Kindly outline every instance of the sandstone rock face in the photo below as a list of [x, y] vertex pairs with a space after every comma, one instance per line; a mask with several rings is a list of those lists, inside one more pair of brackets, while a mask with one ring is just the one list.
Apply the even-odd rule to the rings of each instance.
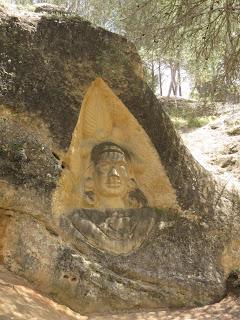
[[[240, 204], [238, 191], [229, 190], [196, 163], [183, 144], [156, 98], [143, 81], [140, 59], [133, 46], [123, 38], [99, 28], [95, 28], [81, 18], [49, 15], [41, 17], [36, 13], [27, 18], [11, 16], [1, 11], [0, 36], [2, 45], [0, 49], [0, 134], [0, 228], [1, 232], [0, 247], [0, 261], [10, 270], [33, 282], [37, 288], [57, 301], [81, 313], [116, 312], [164, 307], [189, 307], [213, 303], [221, 299], [226, 293], [225, 285], [227, 277], [232, 270], [239, 268], [239, 218]], [[156, 171], [162, 173], [166, 190], [171, 190], [171, 205], [152, 205], [118, 209], [93, 207], [84, 209], [76, 203], [75, 207], [61, 206], [61, 189], [80, 192], [77, 188], [68, 189], [66, 185], [80, 177], [72, 169], [75, 162], [69, 160], [78, 146], [73, 142], [83, 98], [89, 85], [100, 76], [119, 98], [136, 121], [139, 133], [142, 129], [148, 138], [152, 149], [157, 154]], [[148, 186], [136, 170], [138, 180], [143, 182], [134, 189], [150, 198]], [[152, 195], [160, 191], [151, 187]], [[139, 139], [138, 144], [144, 146], [143, 140]], [[144, 168], [149, 169], [146, 162]]]

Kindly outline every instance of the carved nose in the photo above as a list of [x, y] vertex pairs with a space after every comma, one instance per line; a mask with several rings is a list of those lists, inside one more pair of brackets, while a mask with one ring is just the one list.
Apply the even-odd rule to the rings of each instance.
[[110, 176], [115, 176], [119, 177], [119, 173], [117, 172], [116, 168], [112, 167], [109, 173]]

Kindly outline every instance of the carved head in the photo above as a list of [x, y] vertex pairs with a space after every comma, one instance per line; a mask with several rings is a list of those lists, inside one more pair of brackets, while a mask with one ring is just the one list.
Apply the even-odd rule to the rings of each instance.
[[92, 177], [88, 177], [85, 183], [85, 195], [88, 199], [88, 203], [93, 202], [91, 203], [95, 206], [94, 202], [104, 202], [104, 204], [99, 206], [112, 207], [140, 207], [146, 205], [147, 202], [145, 197], [141, 191], [137, 188], [136, 183], [131, 170], [131, 161], [129, 153], [121, 147], [111, 142], [104, 142], [97, 145], [92, 149], [91, 156], [91, 161], [93, 169], [92, 172]]
[[128, 153], [120, 147], [110, 142], [106, 142], [98, 145], [93, 148], [91, 155], [91, 159], [94, 164], [94, 172], [93, 176], [95, 183], [96, 188], [101, 195], [110, 197], [121, 196], [121, 197], [125, 196], [128, 190], [129, 186], [129, 166], [128, 162], [130, 159]]

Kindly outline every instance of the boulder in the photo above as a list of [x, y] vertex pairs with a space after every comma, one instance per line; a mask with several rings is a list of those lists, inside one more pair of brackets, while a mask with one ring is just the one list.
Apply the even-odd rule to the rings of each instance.
[[[0, 203], [1, 223], [0, 256], [2, 264], [9, 270], [29, 280], [42, 292], [63, 304], [82, 314], [119, 312], [166, 307], [191, 307], [213, 303], [226, 295], [226, 281], [230, 273], [239, 267], [239, 219], [240, 203], [238, 191], [229, 189], [197, 163], [182, 142], [162, 106], [142, 78], [142, 64], [134, 46], [122, 37], [92, 25], [80, 17], [32, 14], [27, 17], [12, 15], [3, 10], [0, 14], [0, 36], [1, 42], [0, 59]], [[89, 149], [105, 140], [112, 143], [108, 148], [118, 150], [126, 167], [128, 155], [132, 159], [135, 181], [130, 194], [132, 201], [122, 201], [127, 207], [116, 208], [94, 204], [92, 191], [81, 189], [81, 182], [92, 154]], [[85, 192], [88, 198], [88, 205], [79, 198]], [[91, 117], [86, 118], [87, 109]]]

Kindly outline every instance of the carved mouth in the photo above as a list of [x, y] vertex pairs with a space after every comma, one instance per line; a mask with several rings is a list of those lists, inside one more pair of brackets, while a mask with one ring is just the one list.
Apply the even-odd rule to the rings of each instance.
[[110, 182], [106, 184], [108, 185], [107, 186], [111, 188], [119, 188], [121, 186], [121, 182]]
[[121, 182], [120, 179], [112, 178], [111, 180], [110, 178], [108, 182], [107, 180], [107, 186], [113, 188], [117, 188], [121, 186]]

